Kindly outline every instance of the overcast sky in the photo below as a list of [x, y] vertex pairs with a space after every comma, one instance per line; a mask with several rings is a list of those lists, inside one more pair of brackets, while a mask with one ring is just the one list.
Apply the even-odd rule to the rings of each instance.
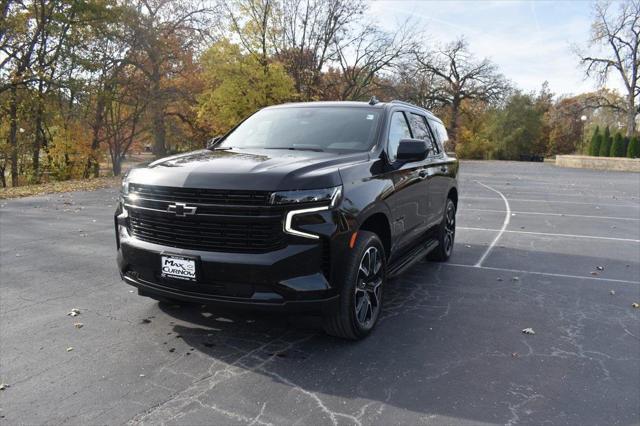
[[[473, 52], [479, 57], [488, 57], [499, 66], [502, 73], [519, 87], [527, 91], [538, 90], [546, 79], [549, 83], [552, 91], [556, 94], [579, 93], [595, 89], [594, 80], [584, 80], [584, 73], [571, 49], [572, 44], [587, 45], [592, 19], [592, 2], [578, 0], [564, 1], [428, 1], [375, 0], [370, 3], [370, 12], [381, 25], [388, 29], [410, 17], [427, 36], [427, 44], [450, 41], [462, 35], [466, 37]], [[612, 77], [608, 87], [614, 88], [621, 87], [617, 79]]]

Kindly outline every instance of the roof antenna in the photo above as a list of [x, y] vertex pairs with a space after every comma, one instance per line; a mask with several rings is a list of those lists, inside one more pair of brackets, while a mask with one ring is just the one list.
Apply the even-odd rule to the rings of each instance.
[[374, 105], [378, 103], [379, 101], [376, 96], [373, 96], [370, 98], [369, 105]]

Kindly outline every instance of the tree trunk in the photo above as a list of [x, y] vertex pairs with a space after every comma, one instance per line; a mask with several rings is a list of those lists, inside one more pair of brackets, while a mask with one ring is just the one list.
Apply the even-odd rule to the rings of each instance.
[[154, 140], [153, 152], [157, 159], [166, 155], [166, 151], [165, 138], [166, 134], [164, 116], [164, 101], [161, 90], [160, 81], [161, 80], [159, 66], [154, 66], [152, 77], [150, 104], [150, 108], [152, 119], [152, 124]]
[[1, 167], [0, 170], [0, 183], [1, 183], [3, 188], [6, 188], [7, 186], [6, 178], [5, 173], [6, 172], [5, 167]]
[[160, 158], [166, 155], [165, 138], [165, 130], [164, 113], [163, 109], [158, 100], [153, 100], [151, 107], [151, 111], [153, 123], [154, 143], [153, 152], [156, 158]]
[[635, 103], [635, 99], [632, 93], [628, 95], [627, 110], [627, 122], [626, 137], [633, 137], [635, 134], [636, 126], [636, 122], [635, 120], [637, 112]]
[[32, 153], [32, 157], [33, 179], [35, 183], [40, 183], [40, 151], [43, 144], [44, 135], [43, 122], [43, 112], [42, 101], [43, 100], [39, 99], [39, 103], [36, 111], [35, 124], [35, 135], [33, 149]]
[[9, 115], [10, 125], [9, 140], [8, 140], [11, 151], [11, 178], [12, 186], [15, 187], [19, 185], [18, 179], [19, 175], [18, 166], [18, 157], [17, 134], [17, 88], [15, 85], [11, 87], [10, 98], [10, 108]]
[[[96, 102], [95, 118], [92, 127], [93, 136], [92, 134], [91, 151], [83, 174], [83, 178], [88, 178], [91, 176], [98, 177], [99, 173], [99, 163], [97, 157], [97, 155], [100, 143], [100, 131], [103, 126], [104, 119], [105, 99], [106, 93], [100, 93]], [[105, 86], [104, 91], [108, 90], [108, 86]]]
[[118, 176], [121, 174], [122, 168], [122, 156], [116, 154], [112, 159], [112, 169], [114, 176]]
[[451, 117], [449, 133], [449, 143], [451, 147], [450, 149], [455, 152], [455, 149], [457, 144], [457, 140], [458, 120], [459, 114], [460, 100], [458, 97], [454, 97], [451, 107]]

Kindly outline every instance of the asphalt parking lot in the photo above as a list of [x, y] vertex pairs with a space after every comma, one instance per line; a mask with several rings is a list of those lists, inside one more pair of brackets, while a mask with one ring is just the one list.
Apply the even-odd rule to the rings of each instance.
[[[637, 424], [640, 420], [640, 310], [631, 305], [640, 302], [640, 174], [563, 169], [547, 164], [464, 162], [461, 167], [458, 230], [454, 255], [448, 264], [421, 262], [387, 286], [385, 312], [374, 334], [360, 343], [346, 342], [323, 335], [312, 319], [222, 312], [200, 307], [171, 307], [138, 296], [118, 278], [112, 216], [117, 196], [114, 189], [0, 201], [0, 382], [10, 385], [0, 393], [0, 423], [11, 424], [302, 424], [306, 425], [357, 424], [565, 424], [588, 425]], [[73, 319], [66, 313], [77, 307], [82, 313]], [[524, 335], [521, 330], [531, 327], [536, 335]]]

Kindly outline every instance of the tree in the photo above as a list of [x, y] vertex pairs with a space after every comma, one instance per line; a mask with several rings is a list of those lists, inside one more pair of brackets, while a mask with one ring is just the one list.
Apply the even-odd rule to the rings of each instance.
[[630, 140], [629, 147], [628, 145], [627, 152], [627, 157], [630, 158], [640, 158], [640, 142], [637, 136], [633, 136]]
[[599, 151], [599, 146], [602, 140], [598, 138], [601, 137], [600, 132], [599, 126], [596, 126], [591, 138], [588, 154], [591, 156], [596, 156]]
[[162, 157], [167, 153], [166, 134], [166, 122], [168, 105], [177, 97], [170, 83], [171, 79], [184, 71], [183, 67], [187, 62], [184, 58], [189, 56], [203, 41], [208, 40], [209, 31], [214, 27], [211, 21], [215, 15], [216, 10], [210, 6], [211, 3], [200, 0], [191, 2], [185, 2], [178, 0], [138, 0], [130, 6], [137, 13], [131, 13], [126, 24], [130, 28], [132, 44], [135, 48], [128, 59], [130, 63], [136, 66], [144, 75], [148, 83], [147, 106], [152, 122], [151, 130], [153, 135], [153, 151], [156, 157]]
[[608, 157], [611, 149], [612, 142], [612, 138], [610, 134], [610, 130], [608, 126], [607, 126], [604, 133], [600, 147], [598, 152], [598, 156], [603, 157]]
[[[547, 138], [547, 146], [546, 150], [548, 155], [569, 154], [575, 153], [583, 136], [582, 106], [579, 100], [575, 97], [566, 97], [558, 100], [548, 111], [545, 115], [545, 124], [550, 128]], [[594, 138], [596, 134], [594, 131]]]
[[522, 156], [543, 155], [546, 153], [538, 151], [539, 146], [535, 141], [539, 140], [542, 133], [542, 127], [543, 115], [536, 105], [534, 96], [530, 94], [516, 93], [507, 99], [504, 107], [496, 112], [489, 125], [490, 140], [495, 141], [496, 147], [496, 155], [499, 159], [518, 160]]
[[592, 147], [592, 156], [599, 156], [601, 146], [603, 145], [604, 136], [602, 134], [598, 134], [593, 142]]
[[240, 121], [260, 108], [274, 104], [285, 102], [295, 96], [293, 80], [287, 75], [281, 64], [274, 62], [269, 63], [266, 70], [257, 58], [249, 53], [243, 54], [239, 46], [234, 44], [227, 40], [221, 40], [213, 45], [202, 57], [203, 77], [206, 88], [198, 99], [198, 116], [201, 123], [209, 127], [217, 134], [223, 134]]
[[592, 36], [589, 44], [591, 48], [606, 49], [608, 53], [601, 56], [590, 55], [578, 52], [581, 62], [586, 69], [586, 75], [595, 77], [602, 86], [607, 82], [611, 71], [615, 73], [622, 79], [626, 92], [626, 104], [624, 108], [626, 115], [626, 136], [634, 135], [636, 127], [635, 118], [638, 111], [636, 102], [640, 92], [639, 80], [640, 74], [640, 0], [629, 0], [619, 3], [618, 13], [614, 15], [610, 10], [611, 2], [599, 2], [594, 5], [595, 19], [592, 25]]
[[337, 58], [337, 52], [341, 46], [347, 42], [351, 24], [359, 22], [366, 8], [365, 2], [358, 0], [283, 0], [280, 20], [277, 24], [280, 30], [276, 35], [274, 46], [277, 59], [282, 62], [288, 72], [294, 80], [296, 92], [300, 94], [302, 100], [311, 100], [323, 97], [321, 82], [323, 69], [327, 63], [333, 63]]
[[339, 100], [366, 100], [372, 95], [383, 74], [395, 70], [397, 66], [410, 56], [417, 52], [418, 46], [415, 35], [410, 29], [409, 22], [406, 22], [393, 32], [387, 32], [372, 24], [366, 25], [359, 31], [351, 35], [350, 39], [341, 43], [337, 41], [333, 44], [337, 52], [337, 58], [339, 73], [334, 74], [339, 79], [333, 83], [339, 87], [333, 89]]
[[417, 55], [417, 61], [421, 69], [435, 76], [435, 89], [432, 95], [437, 102], [449, 108], [449, 136], [454, 147], [457, 138], [457, 134], [460, 105], [465, 99], [474, 100], [482, 100], [488, 102], [495, 102], [503, 99], [509, 90], [510, 85], [504, 77], [498, 71], [497, 66], [487, 59], [477, 60], [470, 52], [467, 42], [463, 39], [459, 39], [438, 50]]
[[624, 143], [624, 138], [619, 132], [615, 134], [610, 150], [609, 155], [611, 157], [624, 157], [626, 154]]

